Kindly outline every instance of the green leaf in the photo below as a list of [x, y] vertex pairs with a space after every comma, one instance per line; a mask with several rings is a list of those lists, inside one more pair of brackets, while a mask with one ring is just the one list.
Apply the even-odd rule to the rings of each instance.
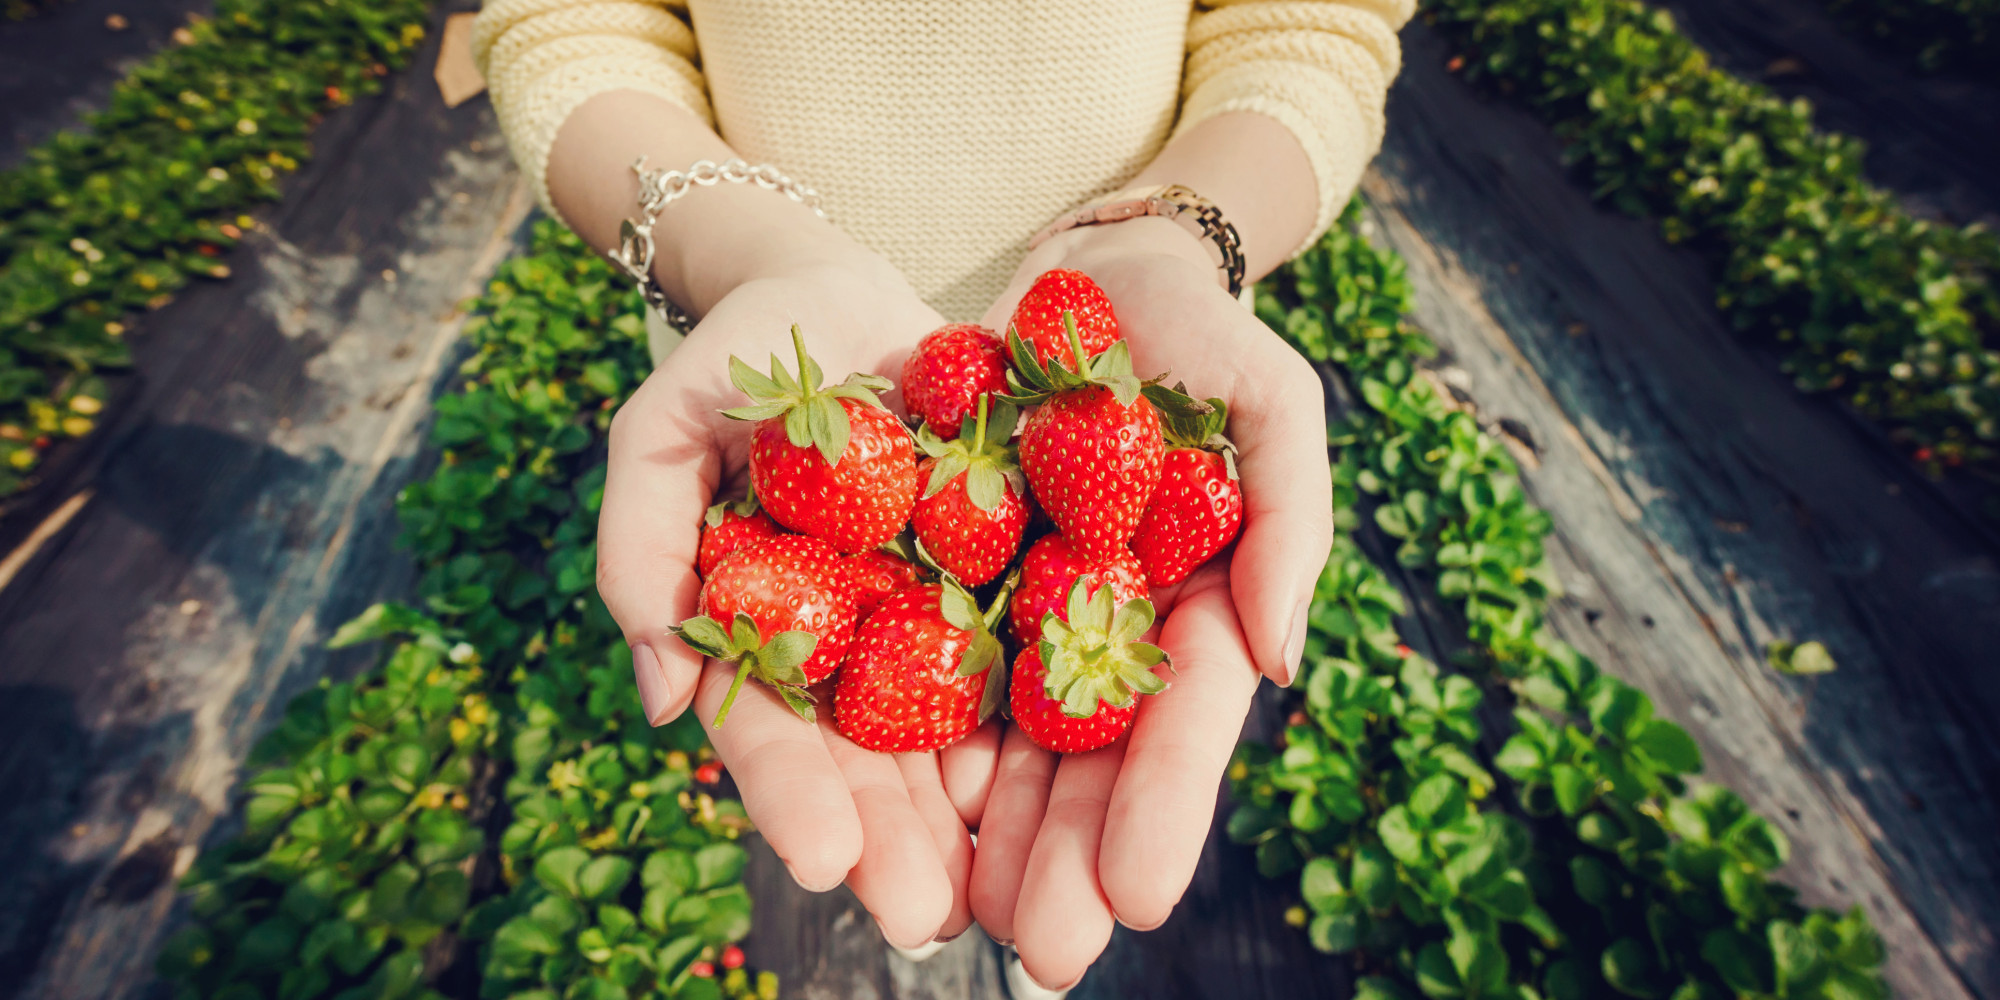
[[394, 923], [400, 921], [408, 911], [410, 895], [421, 879], [419, 871], [410, 864], [400, 862], [391, 866], [378, 875], [369, 895], [368, 913], [373, 919], [386, 923]]
[[1377, 823], [1377, 832], [1388, 851], [1404, 864], [1414, 866], [1427, 866], [1428, 861], [1422, 834], [1415, 829], [1405, 806], [1397, 805], [1386, 811]]
[[1308, 927], [1308, 938], [1314, 948], [1324, 953], [1337, 954], [1353, 951], [1358, 946], [1359, 932], [1359, 919], [1355, 914], [1341, 913], [1322, 913], [1312, 919]]
[[1354, 891], [1372, 911], [1386, 908], [1394, 897], [1396, 886], [1395, 866], [1387, 851], [1377, 845], [1363, 844], [1356, 849], [1352, 862], [1350, 880]]
[[579, 897], [583, 895], [579, 880], [580, 873], [591, 860], [589, 853], [580, 847], [567, 846], [555, 848], [541, 855], [534, 863], [533, 874], [537, 881], [550, 890], [572, 897]]
[[1620, 992], [1628, 996], [1644, 998], [1665, 997], [1668, 988], [1660, 981], [1661, 973], [1649, 949], [1637, 940], [1629, 937], [1620, 939], [1604, 950], [1601, 959], [1601, 972], [1607, 982]]
[[741, 847], [731, 842], [722, 842], [708, 845], [695, 853], [692, 860], [696, 877], [695, 889], [704, 890], [735, 881], [740, 877], [747, 860], [747, 854]]
[[1669, 721], [1656, 719], [1647, 725], [1634, 742], [1650, 758], [1664, 770], [1679, 774], [1696, 773], [1703, 767], [1700, 748], [1683, 728]]
[[1566, 816], [1575, 816], [1588, 804], [1594, 791], [1595, 781], [1591, 775], [1580, 767], [1568, 764], [1555, 764], [1550, 769], [1550, 779], [1558, 806]]
[[436, 870], [425, 879], [412, 904], [412, 912], [417, 919], [440, 926], [449, 926], [466, 910], [470, 896], [470, 881], [464, 873], [454, 868]]
[[804, 676], [800, 669], [811, 657], [817, 646], [818, 635], [800, 629], [778, 633], [758, 653], [758, 662], [781, 678], [798, 672], [798, 681], [803, 682]]
[[579, 897], [588, 900], [601, 900], [615, 897], [629, 881], [634, 871], [634, 863], [623, 856], [601, 856], [591, 860], [577, 872], [576, 881]]

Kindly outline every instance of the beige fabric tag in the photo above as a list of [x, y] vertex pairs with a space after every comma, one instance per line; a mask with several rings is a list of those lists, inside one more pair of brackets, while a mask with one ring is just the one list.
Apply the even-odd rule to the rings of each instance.
[[486, 84], [473, 59], [471, 44], [475, 13], [458, 13], [450, 16], [445, 24], [434, 76], [447, 109], [454, 108], [484, 91]]

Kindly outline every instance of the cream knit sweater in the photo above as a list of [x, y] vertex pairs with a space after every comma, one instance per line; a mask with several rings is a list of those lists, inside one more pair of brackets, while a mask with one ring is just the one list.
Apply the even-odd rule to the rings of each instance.
[[1320, 189], [1315, 238], [1342, 207], [1380, 144], [1386, 88], [1400, 66], [1396, 31], [1411, 16], [1416, 0], [1174, 0], [487, 0], [475, 30], [474, 49], [514, 153], [547, 206], [544, 170], [550, 145], [565, 118], [590, 96], [620, 88], [650, 93], [699, 113], [750, 162], [770, 162], [819, 189], [832, 220], [903, 270], [919, 294], [950, 319], [976, 319], [1005, 285], [1025, 251], [1027, 237], [1064, 209], [1116, 190], [1152, 159], [1174, 131], [1227, 111], [1265, 113], [1294, 132], [1307, 152]]

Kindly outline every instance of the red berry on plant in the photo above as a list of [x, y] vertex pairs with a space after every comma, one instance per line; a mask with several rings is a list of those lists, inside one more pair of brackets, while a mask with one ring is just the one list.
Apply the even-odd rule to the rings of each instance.
[[718, 503], [707, 509], [697, 555], [698, 574], [705, 580], [725, 558], [753, 543], [785, 533], [761, 510], [754, 496], [741, 501]]
[[713, 723], [720, 728], [745, 679], [752, 676], [775, 688], [793, 709], [809, 721], [813, 718], [812, 700], [803, 688], [832, 674], [846, 653], [856, 623], [850, 580], [841, 558], [824, 542], [808, 536], [784, 535], [760, 542], [724, 560], [700, 590], [699, 614], [673, 630], [687, 645], [709, 657], [739, 663], [736, 677]]
[[774, 355], [770, 377], [758, 373], [735, 357], [730, 358], [731, 381], [749, 397], [752, 404], [723, 411], [729, 418], [757, 421], [751, 440], [750, 469], [753, 489], [771, 518], [782, 526], [824, 540], [843, 554], [877, 547], [903, 530], [918, 491], [914, 452], [907, 430], [875, 397], [891, 383], [877, 376], [854, 374], [841, 384], [822, 390], [822, 373], [806, 352], [797, 326], [791, 330], [800, 371], [796, 379]]
[[691, 975], [700, 978], [712, 978], [715, 974], [715, 968], [712, 962], [704, 960], [697, 960], [689, 965], [688, 969]]
[[693, 779], [698, 783], [712, 785], [717, 783], [721, 780], [723, 769], [719, 761], [708, 761], [695, 768], [692, 774]]
[[734, 970], [740, 968], [745, 964], [746, 958], [745, 954], [741, 948], [733, 943], [724, 947], [720, 956], [721, 967], [726, 970]]
[[1069, 592], [1080, 580], [1086, 583], [1092, 593], [1101, 585], [1109, 585], [1114, 599], [1120, 603], [1150, 596], [1142, 567], [1128, 551], [1103, 560], [1082, 556], [1059, 534], [1044, 535], [1029, 548], [1021, 566], [1021, 579], [1010, 604], [1010, 618], [1016, 639], [1024, 645], [1038, 641], [1042, 619], [1048, 613], [1062, 614]]
[[940, 437], [948, 440], [959, 434], [963, 420], [973, 415], [976, 400], [983, 395], [1007, 392], [1005, 344], [994, 332], [974, 323], [949, 324], [925, 336], [906, 360], [902, 372], [901, 389], [908, 412]]
[[1027, 646], [1016, 659], [1010, 691], [1010, 710], [1016, 726], [1038, 746], [1058, 753], [1082, 753], [1105, 746], [1126, 732], [1135, 717], [1138, 695], [1164, 692], [1167, 684], [1153, 669], [1169, 660], [1163, 649], [1139, 640], [1153, 626], [1154, 612], [1150, 602], [1135, 599], [1115, 606], [1110, 589], [1101, 587], [1092, 592], [1081, 581], [1067, 595], [1065, 614], [1044, 618], [1038, 643]]
[[1013, 331], [1034, 348], [1039, 363], [1048, 364], [1059, 360], [1074, 371], [1079, 367], [1065, 324], [1065, 313], [1073, 317], [1086, 358], [1103, 352], [1122, 337], [1110, 300], [1094, 281], [1079, 271], [1054, 268], [1037, 279], [1019, 302], [1011, 320]]
[[1241, 528], [1244, 504], [1233, 458], [1233, 446], [1222, 436], [1228, 410], [1221, 399], [1208, 400], [1213, 412], [1172, 417], [1164, 422], [1170, 448], [1164, 458], [1162, 476], [1136, 528], [1130, 548], [1146, 571], [1150, 586], [1163, 587], [1178, 583], [1235, 539]]
[[918, 430], [918, 445], [928, 456], [918, 468], [925, 490], [913, 509], [912, 520], [917, 538], [935, 564], [968, 586], [981, 585], [997, 577], [1017, 551], [1029, 518], [1026, 483], [1015, 461], [1010, 439], [1019, 412], [1009, 404], [980, 398], [976, 414], [968, 415], [965, 429], [952, 441], [941, 440], [926, 427]]
[[884, 752], [925, 752], [941, 749], [971, 734], [998, 706], [1006, 684], [1002, 646], [994, 634], [1006, 604], [1006, 588], [984, 612], [964, 588], [949, 578], [943, 583], [909, 588], [889, 597], [859, 630], [840, 673], [835, 698], [837, 728], [862, 748]]

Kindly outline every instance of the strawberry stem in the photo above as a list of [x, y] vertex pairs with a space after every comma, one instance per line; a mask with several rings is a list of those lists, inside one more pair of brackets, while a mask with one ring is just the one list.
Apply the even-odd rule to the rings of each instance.
[[800, 383], [805, 397], [809, 399], [819, 387], [808, 379], [807, 372], [811, 370], [812, 363], [807, 353], [799, 325], [795, 323], [791, 328], [791, 335], [794, 343]]
[[1075, 374], [1081, 375], [1085, 373], [1085, 353], [1081, 340], [1079, 331], [1072, 311], [1064, 310], [1063, 319], [1068, 338], [1073, 352], [1073, 362]]
[[988, 416], [989, 393], [981, 393], [977, 399], [977, 403], [975, 433], [970, 451], [975, 455], [981, 454], [985, 442]]
[[747, 652], [740, 658], [738, 669], [723, 702], [719, 708], [711, 727], [720, 730], [729, 713], [734, 702], [753, 666], [756, 656], [756, 652]]

